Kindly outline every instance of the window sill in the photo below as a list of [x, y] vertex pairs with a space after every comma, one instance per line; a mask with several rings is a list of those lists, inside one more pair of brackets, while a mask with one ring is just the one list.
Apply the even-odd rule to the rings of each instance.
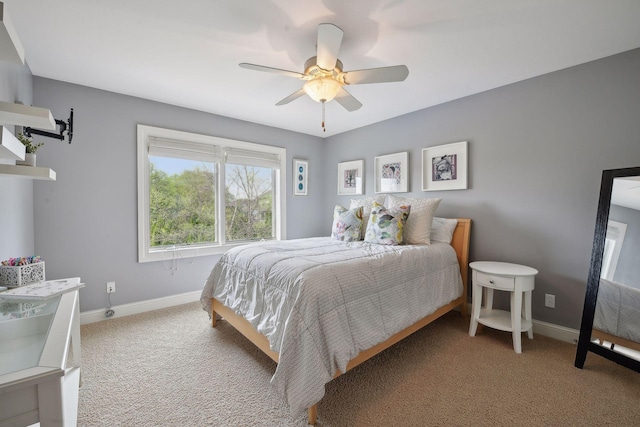
[[141, 253], [140, 252], [138, 262], [141, 263], [163, 261], [178, 259], [182, 259], [205, 256], [212, 256], [221, 255], [231, 248], [248, 244], [254, 241], [244, 241], [236, 243], [228, 243], [224, 245], [201, 246], [197, 247], [179, 248], [174, 249], [168, 248], [151, 251], [145, 254]]

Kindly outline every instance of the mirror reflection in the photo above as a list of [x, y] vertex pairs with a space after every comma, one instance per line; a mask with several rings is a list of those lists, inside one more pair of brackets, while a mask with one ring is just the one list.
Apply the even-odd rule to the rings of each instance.
[[614, 178], [601, 267], [600, 281], [594, 318], [592, 339], [597, 339], [599, 343], [635, 359], [640, 360], [640, 176]]

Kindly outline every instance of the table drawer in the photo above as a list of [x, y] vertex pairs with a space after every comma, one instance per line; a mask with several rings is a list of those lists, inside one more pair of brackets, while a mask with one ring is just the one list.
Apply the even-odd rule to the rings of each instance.
[[476, 274], [476, 279], [478, 283], [484, 286], [494, 288], [496, 289], [513, 290], [515, 289], [515, 276], [506, 276], [508, 277], [490, 275], [478, 272]]

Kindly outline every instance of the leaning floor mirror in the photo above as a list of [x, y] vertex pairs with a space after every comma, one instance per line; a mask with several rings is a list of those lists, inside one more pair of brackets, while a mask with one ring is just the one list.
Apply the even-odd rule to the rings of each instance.
[[575, 362], [576, 367], [583, 369], [588, 352], [592, 352], [639, 372], [640, 372], [640, 167], [603, 171], [591, 259], [578, 346]]

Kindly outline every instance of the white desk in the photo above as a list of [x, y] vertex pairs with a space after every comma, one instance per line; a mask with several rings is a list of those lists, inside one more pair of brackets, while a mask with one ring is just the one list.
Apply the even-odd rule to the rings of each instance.
[[[533, 339], [533, 328], [531, 312], [531, 295], [535, 285], [534, 279], [538, 272], [536, 269], [522, 265], [507, 263], [481, 261], [468, 264], [472, 270], [472, 313], [469, 334], [474, 337], [479, 323], [495, 329], [512, 332], [514, 351], [521, 354], [521, 332], [527, 332], [529, 339]], [[498, 290], [510, 292], [510, 298], [511, 312], [493, 309], [493, 290]], [[481, 309], [482, 296], [483, 290], [485, 295], [485, 308]], [[524, 295], [524, 310], [522, 303]]]
[[[6, 297], [4, 293], [0, 293], [0, 366], [0, 427], [11, 426], [26, 426], [40, 422], [40, 427], [57, 426], [75, 426], [77, 419], [78, 391], [81, 365], [79, 302], [78, 288], [82, 286], [79, 278], [65, 279], [79, 285], [65, 293], [58, 294], [50, 298], [21, 298], [16, 296]], [[70, 347], [74, 356], [69, 364], [67, 359]]]

